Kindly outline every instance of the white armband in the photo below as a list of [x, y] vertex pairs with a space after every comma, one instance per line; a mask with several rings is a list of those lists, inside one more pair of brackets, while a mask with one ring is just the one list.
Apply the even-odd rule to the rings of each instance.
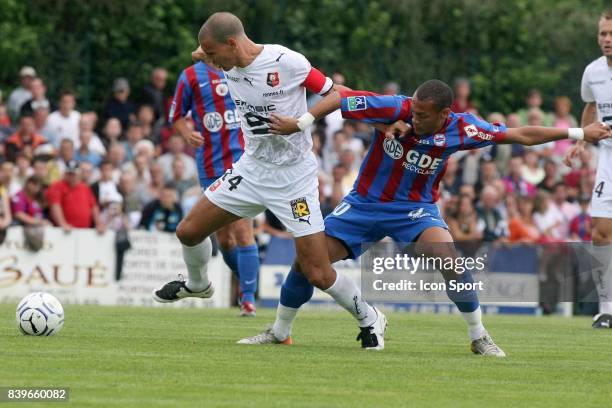
[[302, 131], [306, 130], [306, 129], [312, 125], [315, 119], [315, 118], [311, 113], [307, 112], [298, 118], [297, 123], [298, 128]]
[[584, 140], [584, 130], [581, 128], [569, 128], [568, 131], [568, 137], [569, 139], [578, 140]]

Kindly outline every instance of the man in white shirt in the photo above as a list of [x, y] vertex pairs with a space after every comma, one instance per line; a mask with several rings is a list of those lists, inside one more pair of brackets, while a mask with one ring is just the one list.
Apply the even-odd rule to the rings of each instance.
[[76, 102], [76, 97], [74, 93], [70, 91], [65, 91], [61, 93], [59, 101], [59, 109], [48, 116], [47, 121], [49, 128], [57, 134], [60, 140], [67, 138], [71, 140], [75, 146], [79, 144], [79, 123], [81, 115], [78, 111], [75, 110]]
[[36, 72], [33, 67], [25, 66], [20, 70], [20, 86], [11, 92], [7, 101], [8, 112], [14, 122], [19, 117], [21, 106], [33, 97], [30, 89], [32, 81], [36, 76]]
[[[306, 90], [323, 95], [333, 89], [332, 81], [311, 65], [303, 55], [280, 45], [259, 45], [250, 40], [245, 33], [241, 20], [230, 12], [214, 13], [204, 24], [199, 33], [200, 53], [222, 68], [226, 77], [228, 90], [239, 112], [245, 141], [245, 152], [232, 168], [207, 189], [205, 194], [181, 222], [177, 229], [177, 236], [183, 245], [183, 255], [188, 271], [188, 282], [174, 281], [168, 283], [155, 293], [156, 300], [168, 302], [191, 296], [206, 298], [212, 296], [214, 289], [208, 279], [206, 268], [211, 252], [210, 235], [223, 226], [242, 218], [252, 218], [267, 209], [274, 213], [294, 237], [298, 261], [293, 268], [306, 283], [303, 296], [306, 302], [313, 292], [309, 282], [329, 294], [359, 322], [362, 348], [379, 350], [384, 348], [384, 333], [386, 329], [386, 316], [363, 300], [360, 290], [352, 280], [332, 269], [328, 256], [318, 192], [317, 162], [312, 150], [312, 140], [308, 128], [315, 118], [307, 113]], [[291, 344], [291, 325], [276, 325], [272, 328], [252, 338], [241, 340], [243, 344], [280, 343]], [[273, 120], [272, 114], [286, 115], [301, 118], [300, 131], [286, 136], [273, 135], [269, 127]], [[298, 308], [280, 306], [278, 315], [292, 321]]]

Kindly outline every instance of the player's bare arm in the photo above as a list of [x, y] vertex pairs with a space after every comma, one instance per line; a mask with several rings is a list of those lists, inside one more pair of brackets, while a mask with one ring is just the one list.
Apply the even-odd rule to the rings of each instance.
[[174, 127], [177, 132], [182, 136], [184, 140], [192, 146], [197, 148], [201, 146], [204, 142], [204, 138], [202, 136], [199, 131], [192, 130], [188, 127], [185, 118], [180, 118], [174, 122]]
[[[581, 122], [581, 126], [585, 127], [591, 124], [596, 121], [597, 117], [597, 108], [595, 102], [586, 103], [582, 113]], [[563, 161], [568, 167], [572, 167], [572, 162], [575, 158], [580, 156], [584, 150], [584, 142], [578, 141], [567, 151]]]
[[506, 137], [502, 143], [515, 143], [529, 146], [541, 144], [549, 142], [571, 138], [578, 140], [583, 140], [590, 143], [595, 143], [599, 141], [610, 137], [610, 130], [609, 126], [602, 122], [595, 122], [582, 129], [578, 128], [574, 129], [564, 129], [550, 128], [535, 126], [527, 126], [516, 128], [511, 128], [507, 130]]

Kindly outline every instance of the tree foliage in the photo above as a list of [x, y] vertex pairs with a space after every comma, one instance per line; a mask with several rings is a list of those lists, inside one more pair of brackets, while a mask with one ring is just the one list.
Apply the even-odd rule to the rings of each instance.
[[598, 16], [605, 6], [604, 0], [515, 0], [511, 1], [451, 0], [133, 0], [126, 1], [105, 0], [0, 0], [0, 88], [6, 91], [15, 86], [18, 69], [23, 65], [34, 65], [50, 86], [51, 95], [56, 95], [63, 88], [74, 88], [79, 93], [82, 107], [97, 108], [105, 101], [114, 78], [125, 75], [136, 89], [143, 85], [154, 66], [163, 66], [171, 72], [172, 80], [190, 61], [190, 51], [197, 46], [197, 32], [203, 21], [214, 11], [232, 11], [243, 19], [248, 34], [259, 43], [281, 43], [304, 53], [312, 63], [329, 72], [337, 70], [344, 73], [350, 86], [376, 90], [389, 79], [400, 83], [404, 92], [409, 94], [421, 81], [435, 77], [449, 82], [458, 76], [468, 77], [474, 85], [474, 99], [482, 112], [514, 110], [523, 105], [525, 92], [532, 87], [540, 87], [549, 105], [556, 95], [567, 94], [579, 105], [579, 85], [583, 68], [600, 54], [596, 42], [596, 27]]

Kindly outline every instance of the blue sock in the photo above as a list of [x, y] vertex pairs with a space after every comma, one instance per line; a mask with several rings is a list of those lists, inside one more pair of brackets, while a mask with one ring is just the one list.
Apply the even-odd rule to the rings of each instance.
[[249, 245], [251, 246], [242, 247], [238, 246], [236, 249], [237, 255], [237, 266], [240, 283], [240, 287], [242, 292], [242, 301], [247, 301], [253, 303], [255, 300], [254, 296], [257, 289], [258, 279], [260, 264], [257, 245]]
[[[450, 290], [449, 286], [447, 281], [447, 288], [446, 292], [450, 300], [454, 302], [459, 310], [464, 313], [470, 313], [475, 311], [479, 306], [479, 302], [477, 294], [475, 290], [463, 290], [459, 292], [455, 289], [456, 290]], [[455, 280], [458, 282], [469, 283], [473, 283], [474, 281], [471, 274], [466, 271]]]
[[231, 269], [233, 273], [237, 278], [239, 277], [238, 273], [237, 256], [237, 252], [236, 247], [234, 247], [228, 250], [221, 249], [221, 252], [224, 260], [227, 266]]
[[297, 271], [294, 264], [292, 266], [290, 271], [282, 286], [280, 296], [280, 305], [297, 309], [310, 300], [314, 291], [314, 286], [310, 283], [306, 277]]

